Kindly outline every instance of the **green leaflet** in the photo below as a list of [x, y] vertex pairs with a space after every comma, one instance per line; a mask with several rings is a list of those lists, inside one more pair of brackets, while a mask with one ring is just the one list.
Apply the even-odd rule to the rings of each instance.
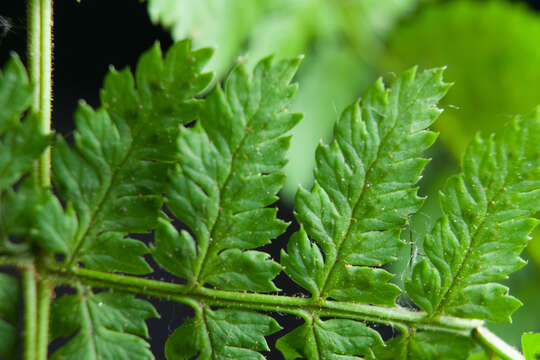
[[52, 355], [51, 359], [86, 359], [90, 360], [107, 359], [154, 359], [147, 342], [139, 337], [148, 337], [148, 331], [144, 320], [159, 315], [148, 301], [136, 299], [131, 295], [106, 291], [95, 294], [89, 289], [79, 288], [77, 294], [64, 296], [58, 299], [53, 303], [51, 317], [51, 335], [53, 339], [60, 337], [72, 337], [67, 344], [63, 346]]
[[[126, 70], [119, 72], [113, 70], [107, 75], [101, 95], [102, 108], [95, 110], [84, 104], [80, 106], [75, 116], [77, 131], [74, 135], [74, 146], [70, 148], [62, 138], [56, 144], [53, 153], [54, 180], [63, 199], [72, 205], [74, 211], [68, 210], [65, 215], [70, 220], [57, 220], [56, 225], [66, 221], [72, 225], [56, 227], [55, 251], [66, 253], [69, 265], [83, 260], [88, 267], [108, 271], [121, 271], [139, 274], [149, 272], [150, 268], [138, 256], [147, 252], [145, 246], [123, 237], [128, 233], [145, 232], [155, 227], [163, 201], [161, 196], [167, 182], [167, 172], [173, 160], [177, 158], [176, 139], [179, 133], [179, 125], [192, 121], [197, 115], [201, 102], [193, 98], [206, 88], [212, 78], [211, 74], [199, 74], [211, 54], [211, 50], [205, 49], [191, 51], [189, 41], [177, 42], [163, 58], [158, 44], [142, 56], [138, 63], [134, 79], [130, 71]], [[47, 216], [61, 217], [56, 206], [56, 211]], [[42, 245], [50, 247], [43, 238]], [[130, 264], [130, 257], [137, 260]]]
[[426, 258], [415, 265], [410, 278], [406, 282], [406, 290], [415, 303], [431, 314], [449, 314], [460, 317], [484, 319], [501, 322], [510, 321], [510, 315], [521, 305], [518, 300], [508, 295], [508, 288], [495, 282], [505, 278], [526, 263], [518, 256], [527, 244], [528, 235], [539, 221], [531, 218], [540, 208], [540, 116], [538, 110], [522, 117], [517, 117], [495, 136], [485, 138], [478, 136], [468, 148], [462, 160], [462, 173], [449, 178], [440, 194], [440, 201], [443, 214], [424, 241], [423, 248]]
[[33, 163], [39, 156], [50, 142], [51, 135], [43, 135], [35, 116], [29, 115], [24, 122], [20, 122], [24, 112], [28, 110], [32, 100], [33, 88], [30, 84], [24, 67], [16, 55], [12, 55], [5, 67], [4, 71], [0, 71], [0, 185], [1, 192], [19, 180], [31, 167]]
[[10, 236], [19, 239], [28, 239], [33, 238], [38, 234], [39, 214], [41, 208], [52, 196], [47, 190], [38, 188], [32, 179], [27, 178], [18, 186], [17, 191], [10, 188], [0, 193], [0, 252], [12, 253], [11, 254], [24, 252], [30, 249], [29, 243], [25, 241], [16, 243], [11, 241]]
[[[92, 269], [111, 272], [123, 272], [133, 274], [146, 274], [152, 271], [151, 267], [140, 257], [149, 252], [147, 247], [140, 241], [128, 238], [118, 232], [106, 232], [98, 235], [94, 240], [84, 243], [79, 250], [79, 257], [86, 267]], [[74, 241], [78, 227], [78, 221], [73, 207], [70, 203], [64, 211], [57, 198], [49, 195], [37, 214], [37, 229], [33, 231], [34, 238], [45, 248], [53, 252], [69, 254], [74, 251]]]
[[168, 207], [172, 213], [192, 230], [194, 237], [186, 232], [179, 234], [165, 221], [158, 226], [153, 254], [157, 262], [173, 274], [187, 279], [188, 284], [201, 286], [208, 283], [218, 288], [232, 290], [271, 291], [277, 290], [271, 280], [282, 270], [278, 264], [268, 259], [267, 253], [243, 250], [256, 248], [266, 244], [285, 230], [286, 224], [276, 218], [276, 209], [266, 207], [276, 201], [276, 194], [283, 184], [284, 176], [282, 169], [286, 162], [285, 156], [290, 138], [283, 135], [300, 120], [300, 115], [287, 113], [287, 106], [297, 86], [288, 84], [300, 62], [299, 58], [273, 63], [269, 57], [259, 63], [250, 77], [241, 65], [230, 74], [223, 90], [219, 85], [208, 95], [200, 113], [200, 120], [195, 126], [182, 130], [178, 142], [180, 152], [178, 165], [171, 177], [171, 186], [167, 189]]
[[[282, 255], [285, 272], [292, 278], [308, 288], [314, 297], [390, 305], [400, 293], [400, 288], [388, 282], [393, 276], [379, 266], [394, 260], [402, 244], [399, 234], [406, 221], [408, 215], [417, 211], [422, 203], [414, 187], [427, 160], [416, 157], [434, 142], [436, 135], [424, 129], [432, 124], [440, 113], [436, 106], [437, 101], [446, 93], [449, 86], [441, 81], [442, 69], [428, 70], [417, 76], [414, 68], [397, 77], [389, 88], [385, 89], [381, 79], [366, 92], [361, 104], [355, 103], [344, 111], [334, 130], [335, 141], [330, 145], [319, 145], [316, 155], [315, 184], [311, 192], [300, 188], [296, 197], [297, 218], [308, 236], [313, 239], [324, 254], [324, 262], [322, 266], [315, 261], [305, 262], [303, 253], [298, 247], [308, 248], [304, 234], [297, 235], [288, 246], [288, 253]], [[319, 250], [312, 246], [310, 252], [315, 255]]]
[[21, 116], [29, 107], [32, 101], [33, 87], [29, 82], [26, 70], [17, 55], [13, 54], [8, 62], [5, 66], [3, 71], [0, 71], [0, 109], [3, 109], [0, 113], [0, 133], [3, 134], [9, 129], [18, 126]]
[[0, 358], [8, 360], [16, 358], [17, 344], [19, 340], [19, 336], [17, 328], [19, 310], [20, 290], [18, 281], [13, 277], [3, 273], [0, 273], [0, 354]]
[[148, 253], [149, 251], [145, 244], [138, 240], [127, 238], [123, 234], [116, 232], [106, 232], [93, 241], [86, 244], [80, 250], [81, 260], [87, 268], [104, 271], [113, 272], [123, 272], [133, 274], [147, 274], [153, 271], [151, 268], [141, 256]]
[[258, 359], [262, 360], [265, 358], [257, 351], [269, 351], [265, 336], [275, 333], [281, 329], [277, 322], [271, 317], [253, 312], [227, 309], [215, 310], [202, 306], [196, 309], [197, 316], [186, 321], [169, 337], [165, 346], [165, 354], [168, 359], [192, 359], [197, 355], [197, 360], [218, 359]]
[[34, 115], [29, 115], [24, 122], [18, 124], [4, 133], [0, 135], [0, 191], [17, 182], [26, 172], [30, 170], [35, 160], [37, 160], [43, 151], [49, 144], [51, 137], [50, 135], [42, 135], [37, 119]]
[[[20, 239], [27, 238], [36, 227], [36, 215], [39, 207], [47, 197], [46, 191], [34, 185], [32, 179], [21, 180], [23, 176], [31, 170], [32, 166], [50, 142], [51, 135], [43, 135], [35, 115], [29, 114], [22, 123], [21, 118], [29, 108], [32, 100], [33, 88], [30, 84], [24, 67], [16, 55], [13, 55], [0, 73], [0, 219], [0, 252], [15, 253], [27, 251], [29, 247], [27, 242], [14, 243], [10, 240], [10, 236]], [[10, 187], [20, 181], [16, 191]]]
[[522, 335], [521, 340], [524, 355], [526, 360], [535, 360], [540, 358], [540, 333], [532, 334], [534, 333], [527, 333]]
[[377, 345], [384, 345], [378, 332], [357, 321], [338, 319], [323, 321], [315, 318], [313, 324], [305, 324], [297, 328], [281, 338], [277, 341], [276, 346], [283, 354], [286, 360], [293, 360], [299, 358], [304, 358], [314, 360], [348, 360], [361, 359], [360, 355], [371, 355], [371, 347]]
[[379, 346], [373, 349], [374, 351], [376, 360], [462, 360], [468, 359], [469, 355], [473, 348], [473, 343], [470, 337], [449, 333], [444, 333], [429, 331], [418, 331], [411, 329], [411, 332], [406, 336], [402, 336], [396, 337], [390, 340], [383, 346]]

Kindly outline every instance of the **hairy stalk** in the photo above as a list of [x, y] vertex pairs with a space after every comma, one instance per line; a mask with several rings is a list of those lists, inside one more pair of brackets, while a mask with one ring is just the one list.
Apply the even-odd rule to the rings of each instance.
[[473, 335], [477, 341], [478, 341], [486, 348], [492, 351], [502, 359], [505, 360], [524, 360], [523, 355], [487, 329], [488, 328], [480, 327], [473, 330]]
[[[52, 69], [52, 0], [29, 0], [28, 5], [28, 63], [30, 79], [36, 88], [33, 101], [33, 110], [38, 113], [41, 132], [48, 135], [51, 131], [51, 113]], [[39, 159], [36, 170], [36, 176], [37, 182], [40, 186], [47, 187], [50, 185], [50, 149], [47, 149]]]
[[523, 360], [523, 356], [517, 351], [488, 330], [482, 326], [485, 321], [472, 319], [465, 319], [448, 316], [439, 316], [431, 319], [425, 312], [408, 310], [403, 308], [395, 308], [326, 300], [318, 302], [308, 298], [217, 290], [205, 288], [194, 289], [189, 286], [123, 275], [119, 275], [80, 268], [76, 268], [72, 270], [60, 269], [49, 269], [50, 274], [56, 277], [59, 283], [74, 284], [80, 283], [94, 287], [112, 289], [170, 300], [190, 305], [202, 303], [212, 306], [250, 310], [285, 313], [301, 317], [305, 319], [312, 316], [342, 318], [363, 321], [369, 321], [392, 326], [398, 329], [410, 328], [457, 333], [468, 336], [472, 336], [484, 347], [491, 350], [505, 360]]
[[212, 306], [216, 306], [286, 313], [301, 316], [306, 312], [325, 317], [335, 317], [368, 321], [391, 325], [400, 324], [425, 329], [439, 330], [456, 333], [469, 334], [473, 329], [483, 325], [484, 321], [443, 316], [433, 319], [428, 318], [427, 313], [398, 308], [392, 308], [353, 303], [326, 300], [321, 302], [308, 298], [217, 290], [205, 288], [190, 289], [189, 286], [123, 275], [119, 275], [79, 268], [72, 271], [49, 269], [51, 275], [56, 276], [58, 281], [65, 283], [81, 282], [87, 285], [100, 288], [110, 288], [137, 294], [147, 295], [188, 304], [193, 301], [202, 302]]
[[24, 334], [24, 360], [35, 360], [36, 348], [36, 337], [37, 315], [37, 302], [36, 287], [37, 289], [35, 274], [35, 270], [33, 266], [27, 266], [22, 272], [24, 303], [25, 322], [24, 327], [25, 327]]
[[326, 300], [318, 301], [308, 298], [217, 290], [206, 288], [200, 288], [194, 289], [189, 286], [124, 275], [119, 275], [91, 270], [78, 268], [71, 270], [49, 268], [50, 275], [55, 276], [58, 283], [64, 283], [73, 285], [82, 284], [98, 288], [115, 289], [121, 291], [150, 296], [183, 303], [195, 308], [202, 303], [211, 306], [249, 310], [285, 313], [300, 317], [307, 321], [313, 316], [338, 318], [362, 321], [368, 321], [391, 326], [401, 331], [405, 329], [416, 329], [449, 332], [473, 337], [482, 347], [490, 350], [505, 360], [524, 360], [523, 356], [517, 351], [483, 326], [484, 320], [466, 319], [449, 316], [439, 316], [432, 319], [427, 313], [420, 311], [414, 311], [403, 308], [391, 308], [380, 306]]
[[51, 301], [54, 284], [48, 279], [42, 279], [38, 281], [37, 292], [37, 322], [36, 357], [37, 360], [46, 360], [49, 340], [48, 336], [49, 332], [49, 322]]
[[[29, 0], [27, 9], [28, 23], [28, 64], [31, 83], [35, 86], [35, 90], [32, 107], [38, 116], [41, 134], [47, 134], [51, 133], [51, 103], [52, 81], [52, 15], [53, 7], [52, 0]], [[25, 345], [25, 359], [47, 360], [47, 355], [51, 296], [53, 285], [46, 279], [35, 279], [35, 272], [24, 271], [25, 291], [31, 292], [33, 297], [31, 302], [28, 298], [25, 310], [25, 332], [26, 336]], [[36, 183], [42, 187], [50, 187], [50, 165], [51, 161], [50, 150], [48, 147], [37, 162], [34, 174]]]

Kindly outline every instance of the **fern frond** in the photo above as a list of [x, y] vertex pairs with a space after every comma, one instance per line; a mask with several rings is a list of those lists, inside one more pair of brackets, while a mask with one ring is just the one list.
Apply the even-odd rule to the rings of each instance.
[[290, 139], [284, 136], [300, 119], [300, 115], [287, 113], [286, 108], [297, 87], [289, 84], [299, 63], [300, 59], [284, 60], [273, 65], [269, 57], [257, 65], [251, 77], [241, 65], [233, 71], [227, 80], [223, 90], [219, 85], [209, 94], [201, 110], [199, 122], [192, 128], [183, 129], [178, 142], [181, 151], [178, 167], [171, 177], [171, 185], [167, 192], [167, 206], [175, 216], [187, 225], [193, 232], [195, 239], [187, 232], [178, 233], [164, 221], [158, 226], [153, 254], [156, 261], [172, 274], [186, 279], [190, 285], [202, 286], [207, 283], [218, 288], [232, 290], [273, 291], [278, 290], [271, 280], [282, 270], [278, 264], [268, 259], [268, 255], [259, 251], [249, 250], [266, 244], [285, 230], [287, 224], [276, 218], [276, 209], [266, 207], [277, 200], [276, 195], [285, 180], [282, 169], [286, 162], [285, 155]]
[[415, 265], [406, 285], [407, 294], [423, 309], [432, 315], [443, 314], [501, 322], [510, 321], [510, 315], [522, 304], [515, 298], [508, 295], [508, 288], [494, 281], [504, 279], [511, 273], [521, 268], [525, 263], [519, 256], [527, 243], [529, 234], [539, 221], [531, 217], [540, 210], [540, 112], [536, 111], [521, 117], [517, 117], [498, 134], [487, 138], [478, 136], [468, 148], [462, 160], [462, 173], [449, 178], [440, 194], [440, 202], [443, 214], [424, 241], [423, 247], [426, 258]]
[[[68, 228], [60, 225], [55, 229], [57, 240], [53, 250], [67, 254], [67, 263], [71, 265], [82, 261], [88, 267], [100, 270], [131, 272], [138, 274], [150, 272], [149, 266], [137, 256], [147, 252], [145, 245], [124, 237], [128, 233], [145, 232], [155, 227], [163, 201], [161, 196], [167, 183], [167, 170], [177, 156], [176, 141], [180, 125], [192, 121], [196, 116], [201, 102], [193, 98], [207, 87], [212, 75], [199, 73], [212, 52], [208, 49], [190, 50], [189, 42], [183, 41], [174, 45], [163, 59], [158, 44], [140, 58], [135, 75], [136, 82], [129, 70], [118, 72], [113, 70], [107, 75], [101, 97], [103, 107], [96, 111], [82, 103], [75, 116], [77, 130], [74, 135], [75, 144], [71, 148], [62, 138], [56, 144], [53, 153], [54, 180], [62, 199], [72, 205], [65, 214], [66, 218], [50, 224], [73, 223]], [[61, 218], [60, 207], [57, 203], [47, 217]], [[50, 248], [52, 243], [42, 240], [42, 245]], [[131, 265], [129, 258], [137, 258]]]
[[[442, 69], [426, 71], [417, 76], [414, 69], [397, 77], [389, 88], [385, 90], [382, 80], [377, 81], [367, 92], [360, 104], [355, 103], [345, 110], [336, 125], [334, 132], [335, 140], [330, 146], [320, 144], [316, 154], [315, 184], [311, 192], [299, 188], [296, 198], [296, 216], [303, 228], [298, 235], [293, 236], [288, 246], [288, 253], [282, 252], [282, 263], [288, 276], [311, 291], [314, 298], [328, 298], [357, 302], [393, 305], [395, 299], [400, 293], [400, 288], [388, 282], [393, 276], [380, 266], [395, 260], [399, 249], [403, 244], [400, 239], [401, 228], [406, 224], [407, 217], [418, 210], [422, 203], [414, 186], [428, 160], [417, 157], [434, 142], [436, 135], [424, 129], [433, 123], [441, 111], [436, 108], [436, 103], [446, 92], [449, 86], [441, 81]], [[306, 257], [300, 247], [308, 249], [313, 257], [309, 263], [304, 263]], [[304, 231], [317, 245], [309, 245]], [[322, 264], [321, 250], [325, 256]]]

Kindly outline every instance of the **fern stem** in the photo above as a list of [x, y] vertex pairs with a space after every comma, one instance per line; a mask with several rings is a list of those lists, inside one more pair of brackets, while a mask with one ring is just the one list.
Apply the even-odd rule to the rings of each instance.
[[[52, 0], [28, 0], [27, 14], [28, 18], [28, 63], [30, 79], [35, 88], [34, 96], [32, 105], [33, 111], [37, 113], [41, 134], [51, 134], [52, 70], [52, 17], [53, 7]], [[34, 268], [31, 272], [26, 269], [23, 273], [26, 303], [25, 308], [25, 350], [24, 355], [25, 359], [47, 360], [50, 304], [53, 286], [48, 279], [43, 278], [36, 280]], [[48, 147], [40, 157], [37, 162], [34, 173], [35, 180], [38, 185], [46, 188], [50, 186], [50, 173], [51, 159], [50, 150]]]
[[25, 329], [24, 330], [24, 360], [35, 360], [36, 348], [36, 338], [37, 316], [37, 296], [35, 272], [33, 266], [29, 266], [22, 270], [22, 277], [24, 292]]
[[365, 321], [372, 321], [397, 327], [401, 325], [410, 326], [422, 329], [429, 329], [470, 335], [471, 331], [484, 323], [480, 320], [464, 319], [447, 316], [441, 316], [431, 320], [426, 313], [399, 308], [393, 308], [335, 301], [319, 301], [308, 298], [215, 290], [206, 288], [192, 289], [188, 286], [130, 276], [113, 274], [85, 269], [78, 268], [70, 271], [54, 269], [50, 269], [52, 275], [56, 276], [58, 282], [69, 283], [80, 282], [84, 284], [96, 287], [116, 289], [122, 291], [145, 295], [186, 303], [193, 301], [201, 302], [213, 306], [217, 306], [293, 314], [304, 318], [306, 312], [324, 317], [335, 317]]
[[50, 309], [51, 299], [53, 288], [53, 284], [47, 279], [43, 279], [38, 282], [37, 290], [37, 346], [36, 344], [37, 353], [36, 360], [47, 360], [47, 356], [49, 339], [48, 340]]
[[[33, 101], [33, 109], [38, 115], [40, 125], [40, 129], [43, 134], [48, 134], [51, 132], [52, 70], [52, 0], [28, 0], [28, 65], [31, 82], [35, 85], [36, 89]], [[50, 185], [50, 150], [48, 147], [41, 156], [37, 164], [35, 174], [37, 182], [40, 186], [47, 187]]]
[[477, 341], [481, 343], [484, 347], [492, 351], [503, 360], [525, 360], [522, 354], [520, 353], [514, 348], [506, 343], [501, 339], [484, 327], [478, 327], [473, 331], [473, 335]]

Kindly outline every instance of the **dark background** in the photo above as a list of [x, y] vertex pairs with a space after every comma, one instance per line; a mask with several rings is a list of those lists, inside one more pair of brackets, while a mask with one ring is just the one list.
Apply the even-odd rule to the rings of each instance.
[[[146, 3], [135, 0], [120, 1], [106, 0], [83, 0], [81, 4], [73, 0], [57, 0], [54, 7], [54, 65], [53, 116], [53, 127], [57, 132], [69, 137], [73, 129], [72, 115], [76, 109], [79, 99], [83, 99], [95, 108], [99, 106], [98, 96], [102, 81], [110, 65], [118, 69], [128, 66], [133, 68], [140, 54], [152, 46], [154, 42], [159, 41], [165, 50], [173, 43], [168, 32], [150, 22], [146, 10]], [[0, 65], [7, 60], [11, 51], [15, 51], [25, 62], [26, 42], [26, 2], [21, 0], [1, 0], [0, 5], [0, 16], [10, 24], [0, 28]], [[163, 318], [149, 320], [152, 350], [158, 359], [164, 359], [163, 346], [168, 335], [186, 318], [192, 314], [189, 308], [170, 302], [152, 300]], [[288, 295], [298, 295], [304, 291], [293, 284], [281, 275], [276, 282]], [[287, 235], [275, 240], [273, 245], [267, 248], [274, 258], [279, 258], [278, 251], [283, 246]], [[289, 316], [275, 315], [282, 326], [294, 326], [302, 322]], [[165, 273], [157, 271], [151, 277], [176, 282]], [[292, 216], [290, 210], [281, 205], [281, 218], [290, 220]], [[536, 9], [540, 9], [540, 0], [534, 1], [526, 1]], [[276, 350], [270, 354], [269, 358], [278, 359], [282, 356]], [[268, 339], [271, 347], [282, 331]], [[60, 344], [56, 341], [51, 350]]]

